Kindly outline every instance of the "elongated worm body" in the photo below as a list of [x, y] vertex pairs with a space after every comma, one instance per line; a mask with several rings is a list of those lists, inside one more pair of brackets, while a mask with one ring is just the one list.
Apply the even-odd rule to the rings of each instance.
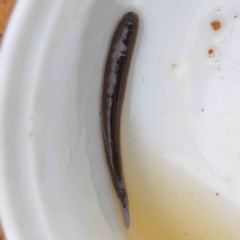
[[107, 160], [109, 167], [113, 184], [120, 202], [122, 212], [126, 228], [129, 228], [130, 224], [129, 206], [128, 201], [126, 188], [123, 175], [121, 154], [120, 137], [120, 128], [122, 107], [129, 69], [131, 64], [131, 60], [133, 53], [138, 31], [139, 20], [137, 14], [130, 12], [124, 15], [120, 21], [114, 33], [107, 58], [104, 76], [104, 80], [102, 100], [102, 121], [103, 135]]

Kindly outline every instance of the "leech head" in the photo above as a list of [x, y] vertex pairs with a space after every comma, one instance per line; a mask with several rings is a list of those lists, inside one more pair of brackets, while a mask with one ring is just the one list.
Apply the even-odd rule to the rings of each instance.
[[122, 213], [124, 222], [127, 229], [130, 227], [130, 222], [129, 205], [127, 195], [126, 188], [124, 182], [118, 180], [118, 190], [117, 190], [120, 203]]
[[121, 210], [124, 222], [126, 228], [129, 229], [130, 225], [130, 221], [129, 206], [127, 196], [126, 198], [126, 195], [124, 199], [119, 199], [120, 201]]

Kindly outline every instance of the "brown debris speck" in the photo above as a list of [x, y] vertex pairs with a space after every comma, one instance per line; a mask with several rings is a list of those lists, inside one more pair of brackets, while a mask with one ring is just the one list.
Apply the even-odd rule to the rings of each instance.
[[218, 21], [215, 21], [211, 22], [211, 25], [214, 30], [217, 31], [221, 28], [221, 23]]
[[216, 196], [219, 196], [219, 193], [217, 191]]
[[213, 49], [209, 49], [208, 54], [210, 55], [215, 51]]
[[235, 15], [234, 18], [237, 18], [239, 16]]
[[202, 109], [202, 113], [203, 112], [206, 110]]

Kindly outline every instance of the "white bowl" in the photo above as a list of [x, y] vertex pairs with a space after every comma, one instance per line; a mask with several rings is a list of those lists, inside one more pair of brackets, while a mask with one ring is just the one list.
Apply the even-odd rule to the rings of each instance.
[[[238, 239], [239, 231], [237, 225], [240, 219], [240, 102], [239, 59], [238, 52], [240, 41], [240, 5], [239, 1], [143, 0], [78, 0], [32, 1], [17, 1], [2, 44], [0, 70], [1, 137], [0, 144], [0, 206], [1, 218], [7, 239], [20, 240], [78, 240], [137, 239], [146, 238], [147, 231], [162, 229], [164, 239], [195, 239], [194, 234], [205, 239]], [[122, 140], [123, 164], [129, 197], [131, 214], [131, 228], [128, 232], [124, 226], [107, 167], [102, 138], [100, 115], [101, 94], [103, 71], [111, 37], [118, 21], [124, 13], [131, 10], [139, 14], [141, 24], [127, 87], [122, 118]], [[211, 25], [213, 21], [221, 21], [221, 30], [215, 31]], [[207, 53], [212, 48], [214, 54]]]

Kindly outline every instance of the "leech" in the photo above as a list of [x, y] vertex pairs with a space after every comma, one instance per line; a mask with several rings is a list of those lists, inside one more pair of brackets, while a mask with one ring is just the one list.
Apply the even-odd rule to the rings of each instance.
[[103, 135], [107, 160], [115, 190], [120, 202], [121, 210], [126, 228], [130, 228], [130, 221], [129, 206], [126, 188], [123, 175], [121, 153], [120, 135], [122, 104], [123, 106], [124, 95], [127, 82], [127, 79], [138, 31], [139, 20], [137, 14], [130, 12], [124, 15], [120, 21], [114, 33], [108, 55], [105, 68], [102, 101], [102, 123]]

